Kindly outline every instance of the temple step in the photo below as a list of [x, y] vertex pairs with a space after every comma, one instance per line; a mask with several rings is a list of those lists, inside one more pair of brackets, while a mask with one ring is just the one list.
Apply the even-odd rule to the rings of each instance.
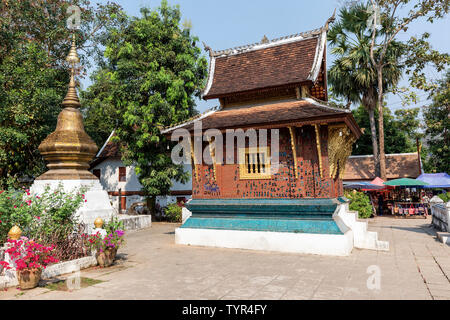
[[354, 236], [354, 247], [362, 249], [366, 249], [382, 251], [389, 251], [389, 242], [378, 240], [378, 232], [368, 231], [368, 223], [366, 220], [358, 218], [358, 211], [347, 211], [346, 207], [343, 206], [339, 209], [341, 210], [339, 215], [347, 226], [352, 229]]

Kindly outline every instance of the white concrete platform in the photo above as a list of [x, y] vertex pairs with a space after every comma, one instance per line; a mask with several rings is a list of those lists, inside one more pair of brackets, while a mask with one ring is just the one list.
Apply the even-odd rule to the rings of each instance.
[[[296, 233], [288, 232], [250, 231], [205, 229], [189, 228], [178, 228], [175, 232], [175, 244], [230, 248], [299, 253], [326, 255], [343, 256], [349, 255], [354, 247], [364, 249], [383, 251], [389, 251], [389, 242], [379, 240], [377, 232], [368, 231], [368, 225], [367, 221], [359, 220], [357, 212], [348, 211], [348, 203], [343, 203], [338, 205], [333, 215], [333, 218], [343, 234], [339, 235], [331, 234]], [[191, 216], [191, 212], [187, 209], [183, 207], [183, 224]]]
[[175, 231], [175, 243], [180, 244], [189, 245], [219, 247], [224, 248], [233, 248], [257, 250], [312, 254], [343, 256], [349, 255], [353, 247], [353, 234], [350, 229], [342, 235], [316, 234], [309, 234], [282, 232], [250, 231], [226, 230], [200, 229], [186, 228], [177, 228]]

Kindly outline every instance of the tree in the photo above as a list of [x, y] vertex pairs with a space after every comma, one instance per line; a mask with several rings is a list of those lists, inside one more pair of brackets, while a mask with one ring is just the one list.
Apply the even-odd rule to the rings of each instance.
[[[361, 103], [367, 109], [370, 127], [370, 132], [372, 143], [372, 151], [377, 164], [379, 159], [375, 115], [377, 90], [377, 75], [376, 71], [372, 66], [370, 58], [370, 53], [372, 33], [367, 24], [370, 15], [367, 5], [357, 4], [352, 6], [341, 8], [339, 15], [339, 21], [335, 23], [328, 33], [328, 39], [332, 47], [331, 52], [337, 57], [330, 69], [328, 73], [328, 79], [331, 86], [333, 94], [346, 100], [348, 105], [352, 103]], [[389, 62], [385, 68], [385, 75], [383, 79], [383, 89], [387, 91], [396, 86], [401, 76], [403, 67], [399, 61], [402, 54], [402, 44], [394, 41], [391, 42], [387, 53], [389, 57]]]
[[153, 11], [147, 8], [141, 8], [141, 16], [132, 18], [120, 28], [111, 28], [104, 38], [105, 52], [101, 67], [95, 74], [93, 85], [88, 88], [84, 96], [84, 102], [87, 114], [105, 106], [110, 110], [116, 110], [110, 122], [117, 120], [116, 141], [121, 144], [122, 158], [126, 164], [134, 164], [144, 190], [153, 204], [156, 196], [168, 194], [173, 180], [186, 182], [189, 175], [183, 171], [183, 167], [172, 162], [169, 151], [170, 143], [160, 132], [161, 127], [185, 120], [195, 113], [194, 97], [199, 96], [206, 77], [207, 63], [196, 43], [198, 39], [191, 35], [190, 29], [180, 27], [181, 14], [178, 6], [172, 7], [162, 0], [161, 6]]
[[[419, 113], [420, 109], [418, 108], [396, 110], [393, 115], [389, 108], [385, 107], [383, 115], [385, 127], [384, 126], [386, 137], [386, 154], [414, 152], [416, 151], [416, 139], [420, 125]], [[371, 134], [367, 131], [365, 129], [363, 134], [358, 140], [352, 153], [354, 155], [364, 155], [373, 154], [373, 151], [371, 141]], [[367, 128], [369, 125], [368, 109], [361, 105], [352, 111], [356, 121], [361, 128]], [[376, 121], [378, 123], [378, 111], [374, 110]]]
[[[370, 57], [373, 67], [377, 72], [378, 85], [377, 106], [379, 114], [379, 129], [380, 175], [382, 179], [386, 179], [385, 146], [385, 137], [383, 117], [384, 106], [383, 102], [384, 98], [384, 93], [382, 85], [386, 63], [388, 63], [389, 59], [387, 54], [389, 46], [396, 38], [400, 31], [406, 31], [411, 23], [421, 17], [426, 17], [428, 22], [433, 22], [434, 19], [442, 18], [448, 12], [449, 0], [420, 0], [416, 2], [404, 17], [398, 16], [396, 11], [411, 3], [411, 0], [370, 0], [372, 7], [372, 37], [370, 51]], [[431, 49], [426, 39], [430, 35], [424, 34], [419, 41], [414, 37], [409, 40], [407, 49], [405, 55], [406, 65], [411, 69], [407, 72], [412, 73], [410, 81], [413, 85], [419, 86], [424, 83], [425, 76], [423, 72], [424, 67], [429, 63], [433, 63], [440, 72], [449, 61], [447, 54], [440, 54], [436, 51]], [[382, 27], [378, 32], [378, 25]]]
[[426, 139], [428, 146], [429, 155], [424, 163], [425, 172], [443, 172], [450, 173], [450, 71], [447, 71], [446, 76], [439, 82], [439, 86], [431, 93], [432, 103], [424, 108], [423, 116], [424, 114]]
[[[71, 2], [58, 0], [38, 1], [12, 1], [0, 0], [0, 173], [0, 188], [4, 188], [8, 181], [26, 178], [30, 179], [42, 173], [45, 169], [44, 162], [37, 149], [42, 140], [55, 129], [57, 115], [61, 109], [60, 105], [67, 90], [69, 75], [64, 61], [70, 47], [70, 31], [66, 28], [67, 9]], [[103, 23], [113, 23], [112, 15], [120, 11], [117, 5], [111, 4], [94, 8], [89, 5], [88, 1], [83, 0], [77, 2], [81, 9], [81, 29], [77, 31], [78, 44], [88, 53], [96, 48], [95, 32], [102, 29]], [[81, 59], [87, 64], [86, 54], [82, 54]]]

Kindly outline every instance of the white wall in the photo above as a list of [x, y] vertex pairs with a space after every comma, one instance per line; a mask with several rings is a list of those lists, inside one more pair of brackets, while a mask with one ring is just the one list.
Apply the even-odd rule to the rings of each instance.
[[100, 182], [106, 191], [117, 191], [120, 189], [123, 191], [139, 191], [142, 189], [142, 185], [139, 182], [134, 170], [134, 166], [130, 166], [126, 167], [126, 182], [119, 182], [119, 167], [123, 167], [125, 166], [120, 159], [107, 159], [91, 169], [91, 173], [95, 169], [101, 169], [101, 175]]
[[[127, 191], [141, 191], [142, 187], [135, 172], [135, 166], [127, 166], [126, 169], [126, 182], [119, 182], [119, 167], [125, 167], [122, 161], [119, 159], [108, 158], [91, 169], [91, 173], [95, 169], [100, 169], [101, 173], [100, 182], [105, 190], [109, 192], [117, 192], [120, 188], [122, 192]], [[171, 191], [192, 190], [192, 181], [190, 177], [188, 182], [184, 184], [174, 181]], [[166, 196], [164, 197], [157, 197], [157, 203], [163, 207], [171, 203], [176, 202], [176, 196]], [[141, 202], [145, 200], [143, 196], [136, 195], [127, 196], [127, 209], [135, 202]], [[119, 200], [117, 196], [110, 196], [114, 208], [118, 210], [119, 206]], [[185, 164], [183, 169], [186, 171], [191, 172], [191, 165]]]

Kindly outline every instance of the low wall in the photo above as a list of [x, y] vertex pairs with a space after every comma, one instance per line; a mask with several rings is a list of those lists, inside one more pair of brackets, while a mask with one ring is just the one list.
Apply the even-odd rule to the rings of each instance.
[[[97, 261], [94, 255], [85, 257], [69, 261], [63, 262], [48, 266], [47, 268], [43, 270], [41, 278], [44, 279], [49, 279], [60, 275], [74, 272], [91, 267], [97, 265]], [[15, 269], [10, 270], [4, 270], [2, 275], [0, 275], [0, 289], [19, 285], [18, 282]]]
[[118, 215], [119, 220], [123, 222], [125, 231], [134, 230], [138, 230], [146, 228], [151, 227], [152, 219], [151, 215], [133, 215], [135, 216], [120, 214], [122, 215]]
[[450, 202], [448, 203], [432, 203], [430, 204], [432, 216], [432, 223], [435, 228], [440, 231], [446, 232], [450, 232]]

